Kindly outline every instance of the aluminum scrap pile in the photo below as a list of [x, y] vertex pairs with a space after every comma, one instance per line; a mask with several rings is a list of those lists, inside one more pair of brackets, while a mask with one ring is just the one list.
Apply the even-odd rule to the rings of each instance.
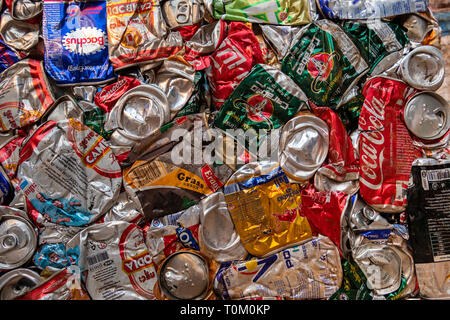
[[427, 0], [73, 0], [0, 0], [0, 300], [99, 300], [188, 300], [345, 300], [450, 299], [450, 102], [437, 92], [445, 81], [445, 61], [441, 48], [442, 30]]

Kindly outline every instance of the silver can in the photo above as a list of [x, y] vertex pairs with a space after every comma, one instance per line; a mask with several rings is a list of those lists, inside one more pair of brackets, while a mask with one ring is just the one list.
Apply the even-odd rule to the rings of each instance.
[[82, 123], [83, 111], [78, 104], [72, 97], [68, 95], [64, 95], [56, 100], [52, 107], [46, 110], [46, 111], [42, 117], [42, 121], [46, 121], [50, 120], [55, 121], [62, 121], [71, 118], [75, 118]]
[[36, 249], [37, 245], [37, 235], [36, 231], [30, 222], [21, 216], [9, 215], [5, 214], [0, 217], [0, 270], [10, 270], [21, 266], [29, 261]]
[[248, 254], [241, 242], [239, 235], [236, 230], [232, 219], [228, 211], [223, 192], [215, 192], [200, 202], [202, 210], [200, 212], [199, 241], [200, 251], [206, 256], [219, 262], [243, 259]]
[[420, 92], [411, 97], [406, 104], [403, 113], [403, 118], [407, 127], [413, 134], [419, 138], [427, 140], [433, 140], [441, 138], [447, 133], [450, 128], [450, 104], [441, 96], [433, 92], [424, 91], [426, 92]]
[[164, 124], [170, 120], [170, 111], [167, 97], [163, 91], [157, 85], [140, 85], [130, 90], [119, 99], [116, 104], [107, 117], [105, 125], [105, 130], [115, 130], [111, 137], [112, 144], [123, 145], [132, 145], [141, 140], [147, 138], [153, 134]]
[[425, 36], [432, 30], [432, 26], [430, 22], [423, 16], [419, 14], [413, 13], [405, 16], [402, 22], [402, 26], [407, 29], [407, 36], [409, 40], [413, 42], [420, 43], [424, 40]]
[[192, 25], [199, 23], [202, 19], [204, 15], [205, 8], [204, 7], [203, 1], [195, 0], [166, 0], [162, 5], [162, 12], [166, 22], [170, 29], [174, 29], [180, 27]]
[[0, 74], [0, 105], [2, 109], [0, 116], [0, 131], [4, 132], [13, 129], [21, 128], [38, 121], [47, 109], [54, 103], [55, 99], [52, 92], [44, 70], [44, 62], [31, 59], [24, 59], [14, 64]]
[[294, 118], [287, 122], [283, 127], [281, 133], [279, 154], [280, 152], [280, 166], [289, 178], [301, 182], [305, 181], [312, 177], [326, 159], [328, 153], [329, 141], [329, 130], [327, 125], [324, 121], [317, 117], [312, 115], [302, 115]]
[[43, 1], [23, 0], [12, 0], [11, 10], [11, 17], [16, 20], [28, 20], [36, 17], [43, 12]]
[[7, 9], [1, 14], [0, 25], [0, 33], [5, 43], [11, 47], [19, 51], [28, 52], [32, 49], [37, 45], [39, 41], [40, 25], [27, 23], [23, 21], [17, 21], [12, 18], [8, 9]]
[[18, 297], [23, 295], [42, 282], [40, 275], [34, 271], [30, 269], [23, 268], [20, 268], [9, 271], [0, 277], [0, 300], [13, 300]]
[[413, 87], [422, 90], [434, 91], [440, 88], [444, 80], [445, 74], [445, 61], [442, 52], [434, 46], [427, 45], [425, 46], [421, 46], [411, 51], [403, 60], [400, 65], [400, 72], [403, 80]]
[[209, 276], [209, 268], [208, 263], [205, 258], [193, 251], [179, 251], [167, 257], [161, 265], [158, 274], [158, 282], [161, 292], [171, 300], [201, 300], [207, 297], [210, 285]]

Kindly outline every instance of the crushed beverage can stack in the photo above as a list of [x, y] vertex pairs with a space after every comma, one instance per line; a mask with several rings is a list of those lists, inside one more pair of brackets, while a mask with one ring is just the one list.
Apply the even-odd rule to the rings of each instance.
[[450, 65], [448, 23], [450, 3], [422, 0], [124, 0], [0, 0], [0, 300], [367, 300], [450, 299]]

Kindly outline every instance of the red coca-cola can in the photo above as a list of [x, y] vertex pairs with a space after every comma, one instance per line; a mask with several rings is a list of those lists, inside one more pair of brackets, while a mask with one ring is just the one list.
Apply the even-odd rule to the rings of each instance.
[[418, 150], [414, 148], [412, 138], [402, 119], [402, 112], [408, 98], [415, 90], [403, 82], [389, 78], [375, 77], [366, 82], [363, 89], [365, 100], [359, 118], [359, 128], [361, 132], [359, 142], [360, 170], [360, 194], [366, 203], [378, 211], [395, 213], [404, 211], [407, 203], [406, 193], [413, 160], [420, 156]]

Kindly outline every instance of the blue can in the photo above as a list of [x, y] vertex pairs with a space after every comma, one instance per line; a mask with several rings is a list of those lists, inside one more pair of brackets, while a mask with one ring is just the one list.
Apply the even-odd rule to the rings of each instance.
[[0, 41], [0, 73], [2, 72], [12, 65], [17, 62], [21, 59], [18, 54], [1, 40]]
[[49, 76], [55, 80], [57, 85], [90, 84], [100, 84], [115, 78], [112, 66], [109, 60], [108, 49], [108, 41], [106, 21], [106, 1], [87, 1], [45, 0], [43, 11], [43, 23], [42, 27], [45, 47], [45, 69]]

